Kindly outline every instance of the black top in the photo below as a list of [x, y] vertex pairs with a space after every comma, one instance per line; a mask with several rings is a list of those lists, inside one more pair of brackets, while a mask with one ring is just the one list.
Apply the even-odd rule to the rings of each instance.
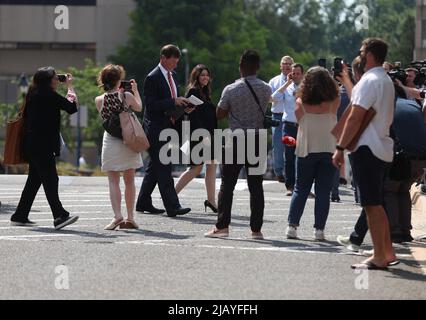
[[25, 137], [27, 149], [31, 154], [54, 154], [59, 157], [60, 153], [60, 110], [63, 110], [70, 114], [77, 112], [77, 107], [76, 102], [70, 102], [65, 98], [54, 91], [50, 90], [42, 92], [34, 92], [28, 97], [24, 115], [25, 115], [25, 119], [26, 133]]
[[189, 118], [191, 126], [191, 132], [197, 129], [207, 129], [210, 133], [213, 138], [214, 134], [214, 129], [217, 129], [216, 106], [211, 102], [210, 98], [203, 98], [201, 94], [200, 89], [194, 88], [189, 90], [186, 96], [187, 98], [193, 95], [200, 99], [204, 101], [204, 104], [197, 106], [193, 112], [189, 114]]

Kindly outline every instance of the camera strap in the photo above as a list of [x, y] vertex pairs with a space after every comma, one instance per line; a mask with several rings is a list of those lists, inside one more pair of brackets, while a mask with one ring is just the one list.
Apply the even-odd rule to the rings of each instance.
[[266, 115], [262, 108], [260, 104], [260, 102], [254, 90], [250, 84], [247, 79], [244, 79], [244, 81], [250, 90], [260, 110], [264, 117], [266, 116]]

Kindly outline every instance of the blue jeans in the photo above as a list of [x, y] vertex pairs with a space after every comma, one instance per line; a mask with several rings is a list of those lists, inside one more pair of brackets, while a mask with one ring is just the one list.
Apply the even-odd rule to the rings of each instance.
[[289, 225], [297, 227], [303, 214], [306, 203], [308, 197], [313, 183], [315, 182], [315, 207], [314, 211], [315, 217], [315, 221], [314, 228], [320, 230], [324, 230], [329, 213], [330, 203], [330, 194], [337, 168], [332, 164], [332, 153], [313, 153], [304, 158], [298, 157], [296, 161], [296, 183], [291, 202], [288, 220]]
[[277, 127], [272, 127], [272, 137], [273, 159], [273, 166], [274, 172], [276, 176], [284, 176], [284, 146], [282, 142], [282, 137], [283, 123], [282, 119], [283, 113], [273, 113], [273, 119], [280, 122], [280, 125]]
[[[295, 151], [296, 147], [284, 145], [285, 165], [286, 189], [294, 189], [295, 182], [296, 178], [296, 168], [295, 159], [296, 161]], [[296, 139], [297, 138], [298, 128], [293, 125], [283, 123], [283, 132], [282, 136], [290, 136]]]

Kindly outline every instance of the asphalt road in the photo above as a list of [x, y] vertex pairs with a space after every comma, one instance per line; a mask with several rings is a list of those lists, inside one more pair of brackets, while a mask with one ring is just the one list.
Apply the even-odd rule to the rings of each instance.
[[[290, 198], [284, 196], [285, 186], [276, 182], [265, 182], [266, 211], [263, 230], [266, 239], [262, 241], [251, 240], [249, 226], [249, 195], [245, 181], [239, 181], [235, 194], [230, 239], [205, 239], [203, 235], [214, 225], [217, 216], [211, 212], [204, 213], [205, 192], [202, 179], [192, 182], [180, 196], [182, 205], [191, 207], [193, 212], [185, 216], [173, 218], [137, 214], [136, 220], [142, 229], [135, 231], [104, 231], [103, 227], [112, 219], [106, 178], [60, 177], [60, 196], [65, 208], [81, 218], [76, 224], [58, 232], [53, 229], [51, 213], [42, 190], [38, 193], [30, 218], [38, 223], [37, 227], [23, 229], [9, 226], [9, 220], [18, 202], [26, 177], [1, 175], [0, 180], [0, 200], [2, 204], [0, 216], [0, 299], [222, 299], [272, 299], [276, 300], [287, 299], [426, 299], [425, 277], [420, 267], [426, 261], [416, 261], [411, 254], [411, 247], [426, 249], [426, 245], [420, 242], [395, 246], [402, 263], [388, 271], [354, 272], [349, 266], [365, 258], [348, 252], [335, 241], [338, 234], [350, 234], [360, 210], [354, 203], [351, 191], [342, 187], [342, 203], [332, 204], [326, 231], [327, 242], [313, 242], [313, 199], [308, 200], [299, 233], [301, 240], [286, 240], [285, 230]], [[156, 188], [154, 196], [154, 205], [162, 207], [160, 195]], [[368, 237], [366, 248], [372, 247]], [[140, 186], [142, 179], [138, 178], [136, 185]]]

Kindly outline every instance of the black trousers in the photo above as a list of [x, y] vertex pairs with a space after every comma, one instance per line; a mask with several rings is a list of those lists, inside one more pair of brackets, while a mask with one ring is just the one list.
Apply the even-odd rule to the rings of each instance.
[[350, 242], [356, 245], [361, 246], [369, 229], [368, 223], [367, 216], [365, 209], [362, 209], [361, 213], [358, 219], [353, 231], [350, 236]]
[[29, 157], [29, 174], [17, 208], [12, 218], [14, 220], [27, 220], [35, 198], [41, 185], [43, 185], [47, 200], [51, 209], [54, 219], [64, 216], [69, 216], [69, 212], [64, 209], [59, 199], [58, 190], [58, 186], [59, 180], [56, 168], [55, 156], [53, 154], [49, 155], [37, 155], [31, 154]]
[[162, 164], [159, 158], [160, 149], [167, 143], [159, 141], [159, 135], [161, 131], [161, 128], [156, 129], [152, 129], [145, 128], [145, 132], [150, 132], [148, 138], [151, 146], [148, 151], [150, 158], [145, 171], [145, 174], [141, 188], [136, 205], [136, 210], [141, 211], [145, 208], [152, 206], [152, 194], [158, 182], [159, 189], [166, 212], [172, 212], [180, 206], [179, 200], [174, 185], [174, 181], [172, 177], [172, 165], [170, 164], [166, 165]]
[[[218, 220], [216, 226], [219, 229], [228, 228], [231, 221], [231, 214], [234, 191], [241, 169], [245, 167], [247, 174], [247, 181], [250, 194], [250, 207], [251, 211], [250, 222], [250, 227], [253, 232], [260, 232], [263, 224], [264, 205], [263, 175], [249, 175], [249, 168], [256, 167], [248, 162], [247, 157], [244, 164], [237, 164], [236, 158], [237, 160], [236, 152], [234, 152], [234, 158], [235, 164], [222, 164], [222, 180], [220, 190], [218, 197]], [[256, 140], [256, 152], [258, 155], [258, 140]], [[234, 151], [236, 150], [236, 142], [234, 142]], [[247, 149], [247, 141], [246, 143], [246, 151]]]

